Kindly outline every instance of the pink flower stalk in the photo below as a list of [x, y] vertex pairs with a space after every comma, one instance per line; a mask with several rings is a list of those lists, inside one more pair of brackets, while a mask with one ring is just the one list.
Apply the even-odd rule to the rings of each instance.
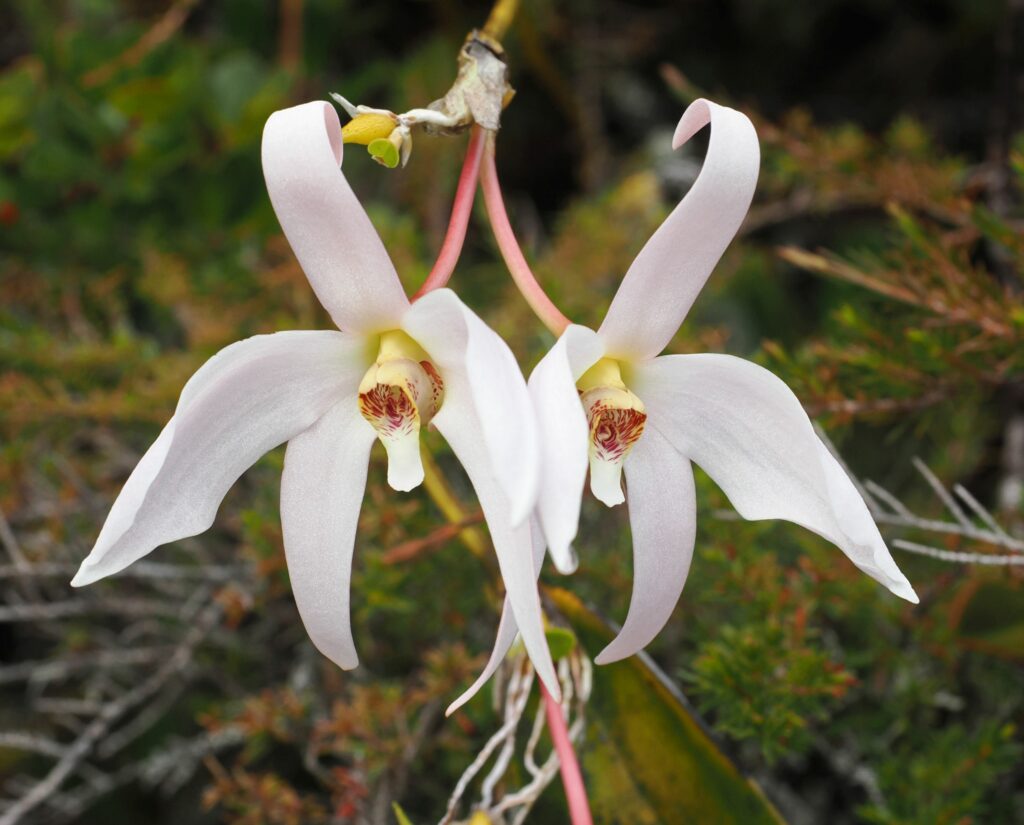
[[493, 135], [488, 141], [484, 157], [481, 183], [488, 215], [500, 251], [513, 280], [533, 311], [552, 333], [560, 336], [570, 322], [553, 303], [536, 280], [515, 237], [507, 215], [495, 164]]
[[484, 151], [485, 135], [481, 127], [475, 126], [472, 131], [464, 162], [458, 182], [449, 224], [441, 250], [427, 278], [412, 298], [413, 303], [432, 290], [445, 286], [448, 282], [458, 261], [463, 247], [477, 187], [481, 160]]
[[548, 727], [559, 762], [560, 771], [566, 795], [572, 825], [592, 825], [593, 821], [579, 764], [571, 741], [562, 707], [551, 695], [542, 683], [540, 688], [545, 708]]
[[[316, 101], [274, 113], [268, 121], [263, 135], [263, 166], [270, 197], [284, 231], [315, 292], [337, 326], [337, 331], [292, 331], [256, 336], [229, 346], [210, 359], [184, 386], [175, 414], [128, 479], [89, 554], [72, 582], [79, 587], [118, 572], [160, 545], [200, 533], [211, 525], [222, 498], [241, 474], [268, 450], [288, 441], [281, 487], [281, 516], [285, 550], [294, 596], [303, 622], [315, 646], [342, 669], [354, 668], [358, 661], [350, 627], [349, 594], [353, 548], [372, 444], [378, 438], [388, 453], [388, 483], [397, 490], [410, 490], [423, 480], [418, 433], [430, 423], [445, 437], [472, 481], [487, 520], [512, 611], [534, 665], [549, 690], [558, 696], [559, 686], [545, 638], [536, 583], [535, 540], [530, 524], [538, 487], [539, 457], [535, 417], [523, 376], [508, 346], [448, 289], [436, 289], [410, 305], [384, 246], [339, 168], [343, 154], [340, 125], [333, 107]], [[474, 178], [480, 139], [476, 136], [464, 178]], [[463, 233], [473, 186], [456, 207]]]

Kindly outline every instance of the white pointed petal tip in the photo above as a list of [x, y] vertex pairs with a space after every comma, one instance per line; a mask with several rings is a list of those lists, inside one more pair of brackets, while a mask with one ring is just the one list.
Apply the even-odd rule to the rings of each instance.
[[86, 559], [82, 564], [70, 583], [72, 587], [78, 588], [86, 586], [104, 578], [104, 574], [100, 573]]
[[445, 712], [446, 718], [451, 716], [466, 704], [472, 696], [464, 694], [448, 706]]
[[626, 658], [633, 653], [623, 651], [619, 652], [616, 651], [614, 642], [607, 646], [595, 657], [594, 662], [598, 665], [607, 665]]
[[920, 600], [913, 587], [887, 550], [879, 535], [877, 542], [874, 546], [873, 565], [861, 568], [867, 573], [885, 586], [895, 595], [913, 604], [919, 604]]
[[347, 671], [357, 668], [359, 664], [358, 656], [352, 651], [342, 651], [334, 650], [325, 644], [318, 643], [316, 639], [312, 639], [314, 645], [324, 656], [341, 669]]
[[919, 604], [920, 600], [913, 587], [904, 576], [899, 579], [893, 579], [887, 585], [890, 591], [895, 595], [913, 604]]

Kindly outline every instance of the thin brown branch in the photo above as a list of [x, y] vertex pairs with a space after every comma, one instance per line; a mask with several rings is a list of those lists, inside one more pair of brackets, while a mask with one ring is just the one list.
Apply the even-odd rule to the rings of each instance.
[[384, 564], [391, 565], [410, 561], [423, 553], [440, 547], [452, 539], [457, 537], [467, 527], [482, 523], [484, 519], [482, 512], [477, 512], [458, 522], [440, 526], [422, 538], [408, 540], [392, 547], [382, 555], [381, 560]]
[[508, 31], [518, 10], [519, 4], [518, 0], [496, 0], [492, 8], [488, 18], [482, 29], [483, 34], [500, 42]]
[[827, 399], [808, 403], [804, 405], [808, 415], [815, 417], [828, 414], [852, 416], [869, 415], [879, 415], [917, 411], [931, 407], [948, 399], [951, 393], [946, 388], [941, 387], [915, 397], [898, 399], [894, 398], [853, 399], [849, 398]]
[[302, 54], [304, 0], [280, 0], [279, 13], [278, 64], [285, 70], [293, 72], [299, 68]]
[[200, 0], [176, 0], [156, 23], [149, 29], [129, 48], [113, 59], [88, 72], [82, 79], [82, 85], [87, 88], [100, 85], [108, 81], [121, 69], [135, 66], [151, 52], [169, 39], [182, 27]]
[[220, 604], [210, 600], [194, 619], [190, 628], [171, 656], [146, 679], [103, 707], [102, 711], [84, 728], [75, 741], [69, 744], [47, 775], [0, 814], [0, 825], [15, 825], [55, 795], [61, 786], [93, 752], [98, 744], [121, 718], [153, 697], [190, 662], [195, 649], [215, 627], [221, 616]]
[[95, 671], [102, 668], [146, 664], [164, 659], [173, 649], [169, 646], [150, 646], [152, 647], [104, 650], [89, 654], [71, 655], [64, 658], [52, 660], [30, 660], [11, 665], [0, 667], [0, 685], [26, 681], [43, 683], [63, 679], [83, 671]]
[[164, 617], [175, 618], [180, 614], [176, 604], [156, 600], [136, 599], [98, 600], [86, 599], [73, 599], [53, 602], [0, 605], [0, 623], [40, 621], [49, 621], [95, 614], [106, 614], [141, 617]]

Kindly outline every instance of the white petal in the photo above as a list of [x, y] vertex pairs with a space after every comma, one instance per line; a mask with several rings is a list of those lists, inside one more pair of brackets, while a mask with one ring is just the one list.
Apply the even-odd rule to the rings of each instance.
[[711, 136], [703, 168], [689, 192], [645, 245], [626, 274], [599, 331], [606, 344], [609, 357], [648, 359], [661, 352], [678, 329], [701, 289], [740, 226], [752, 200], [759, 169], [759, 145], [754, 127], [744, 114], [706, 100], [696, 100], [686, 109], [674, 135], [673, 148], [677, 148], [710, 122]]
[[309, 331], [257, 336], [229, 346], [207, 361], [184, 387], [174, 417], [135, 469], [113, 507], [95, 545], [72, 583], [78, 587], [117, 572], [162, 544], [197, 534], [211, 526], [222, 498], [237, 478], [263, 454], [311, 426], [341, 398], [354, 392], [369, 360], [363, 340], [342, 333]]
[[353, 547], [366, 480], [370, 449], [376, 436], [372, 427], [362, 418], [354, 395], [342, 400], [309, 429], [292, 439], [287, 448], [281, 486], [281, 519], [285, 551], [293, 594], [304, 625], [312, 641], [321, 652], [343, 669], [353, 669], [358, 663], [350, 626], [350, 584]]
[[893, 560], [861, 496], [838, 462], [827, 452], [795, 395], [778, 377], [756, 364], [724, 354], [665, 356], [635, 368], [634, 389], [648, 407], [648, 425], [657, 428], [680, 452], [701, 466], [722, 489], [740, 514], [747, 519], [780, 518], [800, 524], [838, 545], [859, 568], [905, 599], [916, 602], [914, 591]]
[[459, 392], [455, 399], [448, 398], [435, 420], [436, 427], [448, 441], [469, 476], [481, 505], [489, 529], [508, 597], [527, 652], [538, 674], [553, 695], [560, 696], [559, 685], [546, 641], [536, 580], [537, 572], [532, 558], [533, 546], [529, 521], [512, 527], [508, 499], [494, 480], [486, 453], [480, 449], [481, 429], [470, 405], [465, 402], [465, 393]]
[[537, 508], [548, 547], [555, 565], [562, 573], [571, 573], [577, 566], [571, 543], [577, 534], [582, 493], [587, 473], [589, 432], [587, 421], [575, 382], [604, 355], [601, 339], [594, 331], [582, 326], [570, 325], [534, 370], [527, 385], [538, 417], [541, 451], [541, 474]]
[[343, 152], [340, 122], [333, 107], [325, 102], [312, 102], [276, 112], [268, 119], [263, 135], [262, 156], [264, 174], [271, 201], [286, 236], [315, 293], [340, 329], [355, 332], [376, 332], [394, 327], [409, 304], [393, 265], [375, 229], [340, 170]]
[[[447, 708], [445, 716], [449, 716], [473, 698], [492, 676], [501, 664], [517, 637], [518, 629], [509, 599], [505, 597], [495, 642], [489, 659], [483, 671], [470, 688]], [[533, 519], [531, 523], [531, 535], [535, 571], [539, 577], [545, 551], [545, 545], [543, 535], [537, 520]]]
[[594, 659], [597, 664], [606, 664], [630, 656], [645, 647], [660, 631], [671, 616], [685, 583], [693, 555], [696, 523], [696, 502], [693, 475], [689, 460], [679, 454], [657, 430], [648, 426], [625, 461], [628, 506], [632, 535], [634, 565], [632, 594], [628, 615], [619, 635]]
[[[444, 381], [444, 398], [433, 422], [458, 457], [473, 484], [489, 528], [508, 595], [527, 650], [538, 674], [554, 695], [560, 690], [544, 634], [534, 563], [530, 523], [525, 518], [535, 501], [538, 454], [533, 411], [524, 380], [507, 345], [447, 289], [433, 291], [413, 305], [402, 327], [421, 345], [436, 365]], [[511, 485], [515, 499], [508, 494]]]
[[406, 314], [401, 327], [427, 352], [445, 382], [441, 412], [451, 399], [449, 384], [455, 379], [464, 389], [463, 402], [469, 406], [477, 419], [481, 437], [473, 449], [486, 451], [480, 459], [506, 496], [513, 525], [526, 521], [536, 502], [539, 474], [538, 438], [535, 415], [521, 370], [506, 343], [463, 303], [450, 289], [437, 289], [420, 298]]

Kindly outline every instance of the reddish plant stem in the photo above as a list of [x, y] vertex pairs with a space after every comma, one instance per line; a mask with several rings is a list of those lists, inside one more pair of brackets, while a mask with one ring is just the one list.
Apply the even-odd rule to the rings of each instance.
[[538, 283], [527, 262], [509, 222], [496, 170], [493, 135], [488, 134], [481, 169], [481, 181], [488, 217], [502, 256], [516, 285], [535, 314], [556, 337], [560, 336], [570, 322], [553, 303]]
[[484, 145], [484, 133], [480, 126], [474, 126], [471, 135], [456, 191], [448, 228], [439, 254], [427, 278], [412, 299], [414, 301], [432, 290], [445, 286], [451, 277], [463, 247], [477, 187], [480, 166]]
[[561, 775], [567, 799], [572, 825], [594, 825], [578, 761], [570, 739], [561, 705], [555, 700], [541, 682], [541, 692], [545, 707], [547, 723], [560, 764]]

